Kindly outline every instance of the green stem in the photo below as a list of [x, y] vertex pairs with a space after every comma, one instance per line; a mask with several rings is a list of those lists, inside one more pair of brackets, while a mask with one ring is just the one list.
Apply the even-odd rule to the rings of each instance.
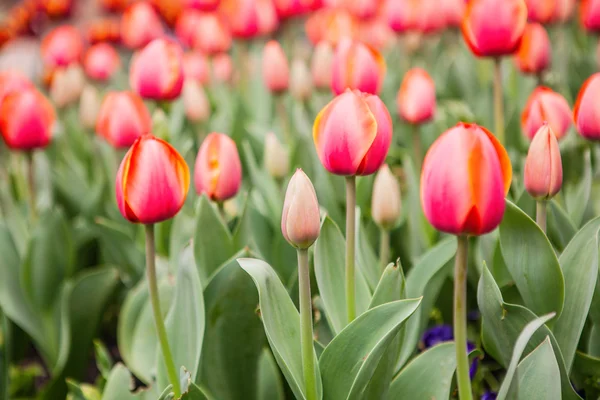
[[382, 271], [383, 272], [390, 261], [390, 234], [388, 230], [382, 227], [380, 229], [380, 263]]
[[415, 169], [419, 174], [421, 170], [421, 165], [423, 156], [422, 151], [422, 145], [420, 127], [417, 123], [413, 127], [412, 137], [413, 141], [413, 158], [415, 162]]
[[355, 295], [355, 216], [356, 194], [356, 183], [355, 176], [350, 176], [346, 178], [346, 242], [346, 272], [345, 281], [346, 297], [347, 315], [348, 323], [352, 322], [355, 318], [356, 314]]
[[546, 232], [547, 226], [547, 201], [545, 200], [538, 200], [536, 203], [536, 221], [539, 227], [545, 232]]
[[504, 122], [504, 112], [502, 80], [501, 62], [501, 58], [497, 57], [494, 61], [494, 101], [495, 123], [496, 136], [502, 145], [505, 145]]
[[305, 392], [307, 400], [317, 400], [317, 394], [315, 372], [314, 355], [313, 338], [312, 311], [309, 265], [308, 258], [308, 249], [297, 249], [298, 263], [299, 289], [300, 318], [301, 334], [301, 345], [303, 369], [305, 388]]
[[469, 363], [467, 349], [467, 332], [466, 309], [467, 258], [468, 252], [468, 240], [467, 236], [457, 236], [458, 243], [455, 261], [454, 292], [454, 338], [456, 350], [457, 368], [456, 376], [458, 381], [459, 397], [460, 400], [472, 400], [472, 395], [470, 378], [469, 373]]
[[35, 165], [34, 160], [33, 153], [34, 152], [30, 151], [26, 153], [27, 163], [27, 178], [29, 193], [28, 197], [29, 201], [30, 213], [32, 220], [37, 220], [36, 199], [35, 171]]
[[161, 312], [155, 263], [155, 252], [154, 224], [145, 225], [146, 243], [146, 268], [149, 292], [153, 313], [154, 320], [161, 350], [167, 371], [167, 374], [173, 390], [175, 399], [178, 399], [181, 395], [180, 383], [171, 352], [168, 341], [167, 334]]

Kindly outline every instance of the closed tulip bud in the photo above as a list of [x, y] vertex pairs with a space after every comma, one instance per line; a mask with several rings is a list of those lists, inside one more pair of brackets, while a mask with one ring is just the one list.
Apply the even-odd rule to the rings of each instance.
[[110, 45], [106, 43], [99, 43], [89, 48], [84, 58], [84, 66], [87, 76], [94, 80], [103, 81], [110, 80], [120, 67], [120, 59], [116, 50]]
[[101, 105], [100, 98], [97, 89], [91, 85], [86, 85], [83, 90], [80, 98], [79, 109], [79, 116], [82, 126], [87, 129], [95, 129]]
[[249, 39], [252, 38], [258, 34], [260, 29], [259, 24], [259, 16], [257, 6], [259, 2], [258, 0], [222, 0], [222, 3], [220, 7], [228, 21], [232, 33], [234, 37], [245, 39]]
[[258, 0], [256, 6], [257, 15], [258, 33], [261, 35], [267, 35], [271, 34], [275, 32], [279, 26], [279, 17], [272, 1], [268, 0]]
[[541, 24], [535, 23], [529, 23], [526, 28], [522, 40], [521, 44], [515, 56], [515, 61], [519, 69], [526, 74], [530, 74], [539, 75], [550, 66], [551, 58], [551, 49], [550, 40], [545, 29]]
[[140, 137], [134, 142], [121, 163], [116, 177], [116, 198], [119, 209], [124, 218], [135, 223], [151, 224], [163, 221], [174, 217], [182, 207], [186, 198], [190, 182], [189, 169], [184, 159], [168, 142], [148, 134]]
[[588, 31], [593, 32], [600, 31], [600, 0], [582, 0], [580, 4], [580, 18], [582, 26]]
[[274, 93], [280, 93], [287, 90], [289, 82], [289, 68], [287, 59], [285, 54], [279, 43], [273, 40], [267, 43], [263, 49], [262, 62], [263, 81], [269, 90]]
[[513, 54], [519, 47], [527, 22], [527, 8], [524, 0], [471, 0], [468, 4], [462, 26], [463, 37], [473, 53], [478, 56], [495, 57]]
[[0, 105], [0, 132], [7, 146], [12, 149], [29, 151], [38, 148], [46, 147], [50, 142], [55, 119], [55, 112], [49, 100], [34, 88], [29, 88], [24, 90], [14, 91], [5, 96]]
[[457, 235], [482, 235], [495, 229], [501, 221], [505, 211], [505, 197], [510, 187], [512, 176], [512, 169], [507, 152], [493, 135], [484, 128], [473, 124], [461, 123], [442, 134], [431, 146], [424, 160], [421, 178], [421, 202], [426, 218], [437, 230]]
[[574, 108], [574, 119], [577, 130], [583, 137], [589, 140], [600, 140], [600, 112], [597, 106], [600, 95], [600, 73], [595, 73], [585, 81], [580, 90]]
[[84, 47], [82, 35], [75, 27], [69, 25], [65, 25], [54, 29], [43, 38], [41, 45], [41, 49], [42, 59], [45, 65], [49, 69], [53, 69], [57, 67], [66, 67], [73, 63], [78, 63], [81, 59]]
[[313, 54], [311, 66], [311, 70], [314, 86], [320, 89], [330, 88], [332, 79], [333, 50], [330, 44], [326, 41], [322, 41], [317, 44]]
[[96, 132], [113, 146], [117, 148], [125, 148], [130, 147], [140, 136], [151, 133], [151, 118], [149, 113], [141, 98], [135, 93], [128, 91], [123, 92], [111, 92], [107, 94], [102, 103], [97, 120], [96, 128]]
[[210, 69], [208, 61], [204, 55], [198, 52], [193, 51], [184, 54], [183, 59], [183, 64], [184, 76], [186, 80], [194, 80], [203, 85], [209, 82], [210, 76]]
[[436, 103], [435, 84], [429, 75], [425, 70], [418, 68], [414, 68], [407, 72], [404, 78], [397, 97], [398, 109], [399, 115], [406, 121], [412, 124], [422, 124], [432, 119], [434, 115], [436, 107]]
[[212, 201], [222, 202], [235, 196], [240, 188], [242, 176], [241, 163], [235, 142], [231, 138], [224, 134], [220, 133], [211, 133], [204, 140], [199, 150], [195, 165], [194, 177], [196, 192], [199, 194], [206, 194]]
[[554, 13], [557, 1], [558, 0], [525, 0], [527, 8], [528, 14], [528, 20], [535, 23], [546, 24], [553, 20]]
[[26, 90], [34, 87], [30, 80], [26, 76], [21, 73], [17, 71], [10, 70], [8, 71], [0, 71], [0, 107], [4, 98], [4, 97], [13, 92]]
[[231, 80], [233, 72], [233, 64], [231, 58], [228, 54], [221, 54], [214, 57], [212, 61], [212, 77], [218, 82], [228, 82]]
[[381, 227], [387, 230], [393, 229], [397, 224], [401, 214], [401, 196], [399, 183], [391, 171], [387, 164], [384, 164], [377, 173], [374, 183], [372, 195], [372, 200], [371, 207], [373, 220]]
[[290, 164], [289, 156], [289, 152], [281, 143], [274, 133], [271, 132], [266, 135], [264, 151], [264, 164], [267, 171], [271, 176], [277, 179], [282, 179], [287, 176]]
[[191, 121], [196, 122], [205, 122], [210, 116], [211, 110], [210, 103], [202, 86], [197, 81], [191, 80], [186, 80], [183, 90], [183, 100], [186, 117]]
[[131, 49], [135, 49], [142, 48], [155, 39], [160, 38], [165, 33], [159, 16], [153, 7], [148, 2], [135, 2], [128, 7], [124, 12], [121, 19], [121, 38], [124, 45]]
[[177, 37], [182, 45], [189, 48], [193, 46], [194, 38], [199, 22], [202, 17], [202, 13], [193, 10], [189, 10], [189, 11], [181, 13], [176, 22], [175, 29], [175, 33]]
[[334, 94], [338, 95], [342, 93], [347, 89], [355, 89], [372, 94], [377, 94], [381, 87], [386, 71], [385, 61], [379, 52], [367, 45], [357, 41], [353, 41], [349, 39], [343, 39], [338, 46], [335, 53], [332, 66], [332, 82], [331, 87]]
[[205, 13], [201, 15], [195, 27], [194, 34], [192, 38], [192, 46], [204, 53], [210, 55], [226, 52], [229, 50], [232, 44], [232, 37], [226, 22], [226, 20], [219, 14], [215, 12], [213, 13]]
[[561, 157], [557, 139], [548, 124], [541, 127], [531, 142], [525, 164], [524, 173], [524, 183], [527, 191], [534, 199], [548, 199], [553, 197], [561, 190], [563, 175]]
[[142, 50], [134, 56], [130, 68], [130, 87], [143, 98], [157, 100], [172, 100], [178, 97], [182, 91], [183, 83], [183, 56], [181, 47], [173, 41], [166, 39], [156, 39], [149, 44]]
[[319, 235], [320, 231], [320, 215], [319, 206], [315, 190], [312, 183], [306, 174], [299, 168], [289, 182], [285, 197], [282, 215], [281, 226], [283, 237], [294, 247], [300, 249], [307, 249], [315, 242]]
[[321, 162], [326, 169], [333, 174], [349, 176], [358, 175], [370, 175], [377, 171], [384, 162], [390, 147], [392, 134], [392, 121], [389, 112], [379, 97], [360, 92], [348, 90], [333, 100], [318, 114], [313, 127], [313, 137], [317, 153]]
[[290, 91], [293, 97], [300, 101], [307, 101], [310, 97], [313, 89], [311, 75], [307, 65], [301, 60], [297, 59], [292, 62], [291, 70]]
[[532, 93], [529, 98], [521, 116], [522, 132], [531, 140], [542, 126], [547, 122], [552, 131], [556, 136], [558, 140], [562, 139], [567, 134], [572, 122], [572, 115], [570, 107], [563, 96], [546, 87], [538, 87]]
[[58, 108], [62, 108], [79, 100], [82, 91], [85, 84], [85, 78], [83, 70], [79, 65], [72, 65], [68, 67], [56, 70], [53, 77], [50, 89], [50, 96], [51, 98]]

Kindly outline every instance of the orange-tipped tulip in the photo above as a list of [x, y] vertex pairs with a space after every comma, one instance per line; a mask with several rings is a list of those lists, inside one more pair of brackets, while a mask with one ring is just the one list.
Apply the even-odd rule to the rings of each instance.
[[314, 86], [320, 89], [330, 88], [332, 79], [333, 50], [330, 44], [325, 41], [320, 41], [317, 45], [314, 51], [311, 63], [311, 70]]
[[135, 223], [152, 224], [172, 218], [177, 214], [183, 205], [189, 188], [190, 179], [188, 166], [180, 154], [167, 142], [148, 134], [142, 136], [135, 141], [125, 156], [118, 170], [116, 181], [116, 198], [119, 209], [124, 218]]
[[34, 88], [25, 88], [27, 89], [11, 92], [5, 96], [0, 105], [0, 132], [7, 146], [12, 149], [29, 151], [38, 148], [46, 147], [50, 143], [52, 135], [52, 131], [55, 120], [55, 112], [49, 100]]
[[162, 100], [171, 100], [176, 98], [181, 94], [183, 83], [183, 55], [181, 47], [175, 42], [168, 39], [156, 39], [150, 43], [142, 50], [134, 56], [130, 68], [130, 86], [142, 97], [147, 99]]
[[230, 49], [232, 42], [232, 38], [225, 19], [220, 14], [216, 13], [205, 13], [201, 15], [197, 23], [196, 29], [192, 38], [192, 46], [204, 53], [210, 55], [226, 52]]
[[227, 19], [232, 33], [234, 37], [245, 39], [249, 39], [254, 37], [260, 32], [258, 8], [259, 0], [221, 0], [220, 10], [223, 12]]
[[332, 68], [332, 82], [331, 87], [334, 94], [338, 95], [342, 93], [347, 89], [355, 89], [372, 94], [378, 94], [385, 76], [386, 70], [386, 65], [384, 60], [380, 53], [375, 49], [361, 42], [348, 39], [343, 39], [338, 46], [334, 56]]
[[524, 0], [471, 0], [467, 7], [462, 26], [462, 31], [464, 39], [474, 54], [478, 56], [495, 57], [513, 54], [519, 47], [527, 22], [527, 10]]
[[183, 67], [185, 79], [189, 79], [194, 80], [198, 82], [203, 85], [209, 82], [210, 76], [210, 69], [208, 61], [206, 57], [201, 53], [196, 51], [192, 51], [184, 54], [183, 59]]
[[570, 107], [563, 96], [546, 87], [538, 87], [532, 93], [529, 98], [521, 116], [522, 131], [530, 140], [533, 139], [537, 131], [547, 122], [559, 141], [567, 134], [572, 122], [572, 115]]
[[201, 146], [195, 163], [194, 178], [195, 186], [197, 194], [206, 194], [211, 200], [222, 202], [235, 196], [240, 188], [242, 176], [241, 163], [235, 142], [231, 138], [224, 134], [220, 133], [211, 133], [206, 137]]
[[421, 178], [421, 202], [426, 217], [433, 226], [440, 231], [458, 235], [482, 235], [495, 229], [501, 221], [505, 210], [505, 197], [510, 187], [512, 176], [512, 169], [507, 152], [492, 134], [484, 128], [474, 124], [459, 123], [458, 125], [442, 134], [431, 146], [424, 160]]
[[528, 14], [528, 20], [534, 22], [542, 24], [547, 24], [553, 20], [555, 11], [557, 0], [525, 0], [527, 8]]
[[289, 68], [288, 61], [284, 52], [280, 45], [277, 41], [271, 40], [265, 46], [263, 50], [262, 61], [263, 80], [267, 88], [274, 93], [280, 93], [288, 89], [289, 81]]
[[397, 97], [398, 111], [400, 116], [406, 121], [412, 124], [421, 124], [427, 122], [433, 118], [436, 107], [436, 101], [435, 84], [427, 72], [420, 68], [413, 68], [407, 72], [404, 78]]
[[574, 108], [574, 119], [577, 130], [584, 138], [591, 140], [600, 140], [600, 110], [597, 106], [600, 95], [600, 73], [595, 73], [585, 81], [580, 90]]
[[582, 0], [580, 6], [580, 17], [581, 23], [586, 30], [593, 32], [600, 31], [600, 0]]
[[127, 91], [122, 92], [112, 92], [108, 93], [102, 103], [97, 120], [96, 129], [97, 134], [101, 136], [113, 146], [117, 148], [126, 148], [130, 146], [141, 136], [150, 133], [151, 127], [151, 117], [141, 98], [137, 94]]
[[153, 40], [163, 36], [164, 30], [159, 16], [153, 7], [149, 3], [143, 2], [136, 2], [128, 7], [123, 14], [121, 21], [121, 37], [124, 45], [131, 49], [137, 49], [145, 46]]
[[377, 171], [384, 162], [390, 147], [392, 134], [392, 121], [389, 112], [379, 97], [360, 92], [348, 90], [333, 100], [320, 112], [315, 121], [313, 129], [313, 136], [318, 156], [325, 169], [334, 174], [347, 176], [360, 175], [369, 175]]
[[84, 66], [87, 76], [95, 80], [102, 81], [110, 80], [120, 67], [120, 59], [116, 50], [110, 45], [106, 43], [99, 43], [89, 48], [86, 53], [84, 59]]
[[54, 29], [43, 38], [41, 45], [41, 49], [42, 59], [45, 65], [49, 69], [53, 69], [57, 67], [66, 67], [73, 63], [78, 63], [81, 59], [84, 48], [82, 34], [74, 27], [69, 25], [65, 25]]
[[284, 238], [294, 247], [300, 249], [307, 249], [315, 242], [319, 235], [320, 231], [320, 215], [319, 206], [314, 186], [306, 174], [299, 168], [289, 182], [285, 197], [281, 221], [281, 228]]
[[401, 200], [400, 185], [387, 164], [384, 164], [378, 171], [373, 184], [372, 199], [371, 207], [373, 219], [377, 225], [387, 230], [393, 229], [398, 222], [401, 214]]
[[553, 197], [561, 190], [563, 176], [561, 156], [557, 139], [550, 127], [546, 124], [540, 128], [531, 142], [524, 168], [524, 184], [527, 191], [534, 199], [548, 199]]
[[27, 77], [21, 73], [17, 71], [10, 70], [8, 71], [0, 71], [0, 107], [5, 96], [15, 91], [22, 91], [33, 87], [33, 85]]
[[515, 56], [515, 61], [518, 67], [523, 73], [528, 74], [539, 75], [550, 66], [551, 58], [551, 46], [549, 37], [544, 27], [538, 23], [529, 23], [526, 28], [519, 48]]

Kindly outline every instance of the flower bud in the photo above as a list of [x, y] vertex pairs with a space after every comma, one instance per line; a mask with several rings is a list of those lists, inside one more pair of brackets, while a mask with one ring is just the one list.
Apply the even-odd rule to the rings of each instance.
[[293, 97], [300, 101], [307, 101], [310, 97], [313, 89], [311, 76], [307, 66], [302, 60], [297, 59], [292, 62], [291, 70], [290, 91]]
[[427, 122], [433, 118], [436, 107], [436, 101], [435, 84], [429, 75], [425, 70], [418, 68], [413, 68], [406, 73], [397, 96], [398, 111], [400, 116], [406, 121], [412, 124], [421, 124]]
[[220, 7], [228, 21], [232, 33], [236, 38], [248, 39], [252, 38], [258, 34], [260, 29], [259, 24], [258, 4], [261, 3], [257, 0], [222, 0], [222, 6]]
[[524, 183], [527, 191], [534, 199], [549, 199], [556, 195], [561, 189], [563, 175], [561, 157], [557, 140], [549, 125], [545, 124], [539, 130], [532, 140], [525, 163], [524, 174]]
[[282, 215], [281, 227], [284, 238], [294, 247], [300, 249], [307, 249], [315, 242], [319, 235], [320, 231], [320, 215], [319, 206], [315, 190], [312, 183], [306, 174], [299, 168], [291, 178], [286, 192]]
[[274, 93], [280, 93], [287, 90], [289, 82], [289, 68], [287, 59], [285, 54], [279, 43], [276, 41], [272, 40], [265, 45], [262, 58], [262, 65], [263, 81], [269, 90]]
[[526, 74], [530, 74], [539, 75], [550, 66], [551, 58], [551, 46], [549, 37], [545, 29], [541, 24], [535, 23], [529, 23], [526, 28], [519, 48], [515, 56], [515, 62], [520, 71]]
[[379, 170], [375, 178], [373, 187], [371, 208], [373, 220], [381, 227], [387, 230], [393, 229], [398, 222], [401, 212], [401, 196], [399, 183], [387, 164], [384, 164]]
[[204, 122], [210, 117], [211, 109], [210, 103], [202, 86], [197, 81], [191, 80], [186, 80], [183, 89], [183, 100], [186, 117], [191, 121], [196, 122]]
[[120, 60], [117, 51], [110, 45], [106, 43], [99, 43], [89, 48], [84, 58], [84, 66], [87, 76], [98, 81], [106, 81], [111, 79], [120, 66]]
[[164, 30], [158, 14], [150, 4], [146, 2], [135, 2], [128, 7], [124, 12], [121, 19], [121, 36], [123, 44], [130, 49], [137, 49], [145, 46], [155, 39], [163, 36]]
[[282, 179], [288, 174], [290, 163], [289, 156], [289, 152], [281, 143], [274, 133], [270, 132], [265, 136], [264, 159], [264, 164], [267, 171], [271, 176], [277, 179]]
[[100, 98], [97, 89], [93, 86], [88, 84], [84, 88], [80, 97], [79, 110], [79, 116], [82, 126], [87, 129], [95, 129], [101, 105]]
[[183, 59], [183, 64], [184, 76], [187, 81], [189, 79], [197, 81], [199, 84], [203, 85], [209, 82], [210, 74], [210, 69], [208, 61], [204, 55], [197, 51], [193, 51], [184, 54]]
[[113, 146], [117, 148], [125, 148], [129, 147], [141, 136], [145, 134], [149, 134], [151, 130], [151, 118], [149, 113], [141, 98], [135, 93], [128, 91], [122, 92], [111, 92], [107, 94], [102, 103], [97, 120], [96, 129], [97, 134], [101, 136]]
[[583, 137], [589, 140], [600, 140], [600, 110], [597, 106], [600, 96], [600, 73], [595, 73], [585, 81], [580, 90], [574, 108], [574, 119], [577, 130]]
[[116, 198], [119, 209], [124, 218], [135, 223], [152, 224], [172, 218], [177, 214], [183, 205], [189, 188], [190, 179], [188, 166], [180, 154], [168, 143], [147, 133], [140, 137], [134, 142], [121, 163], [116, 177]]
[[51, 83], [50, 92], [50, 96], [51, 98], [58, 108], [62, 108], [79, 100], [82, 91], [85, 84], [85, 77], [81, 66], [76, 64], [65, 68], [56, 69]]
[[521, 116], [522, 132], [531, 140], [546, 121], [559, 141], [567, 134], [572, 122], [572, 115], [570, 107], [563, 96], [546, 87], [540, 86], [533, 91], [529, 98]]
[[240, 159], [235, 142], [231, 138], [224, 134], [220, 133], [211, 133], [204, 140], [199, 150], [195, 165], [194, 177], [196, 192], [199, 194], [205, 194], [212, 200], [220, 202], [224, 201], [235, 196], [240, 188], [242, 176]]
[[322, 41], [317, 44], [312, 58], [311, 69], [314, 86], [320, 89], [329, 88], [331, 85], [332, 76], [333, 50], [330, 44], [326, 41]]
[[84, 45], [82, 36], [75, 27], [68, 25], [64, 25], [54, 29], [43, 38], [41, 45], [41, 49], [42, 59], [46, 67], [51, 70], [57, 67], [66, 67], [73, 63], [78, 63], [81, 59]]
[[344, 92], [347, 88], [373, 94], [378, 94], [386, 72], [386, 67], [384, 59], [378, 51], [371, 47], [358, 41], [353, 41], [349, 39], [343, 39], [338, 46], [334, 56], [332, 68], [332, 82], [331, 87], [334, 94], [338, 95]]

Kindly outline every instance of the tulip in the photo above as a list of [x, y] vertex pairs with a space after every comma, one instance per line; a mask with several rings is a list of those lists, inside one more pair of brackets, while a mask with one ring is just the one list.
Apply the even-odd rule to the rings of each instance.
[[310, 41], [314, 44], [324, 41], [335, 47], [345, 38], [353, 38], [357, 37], [358, 27], [358, 21], [346, 10], [342, 8], [324, 8], [312, 14], [307, 20], [305, 24], [306, 33]]
[[282, 215], [281, 226], [283, 235], [288, 242], [294, 247], [300, 249], [308, 249], [315, 241], [318, 238], [320, 230], [320, 215], [319, 206], [314, 188], [310, 180], [302, 170], [298, 169], [291, 179], [286, 192]]
[[249, 39], [252, 38], [260, 32], [258, 8], [257, 9], [258, 0], [222, 0], [221, 3], [220, 9], [226, 17], [230, 26], [231, 31], [234, 37], [245, 39]]
[[48, 16], [52, 18], [59, 18], [69, 16], [72, 10], [73, 0], [42, 0], [41, 4], [43, 9]]
[[79, 106], [79, 116], [82, 126], [87, 129], [95, 129], [101, 105], [100, 98], [97, 89], [93, 86], [88, 84], [84, 88], [81, 95]]
[[521, 116], [522, 132], [531, 140], [542, 126], [547, 122], [552, 131], [556, 136], [558, 140], [562, 139], [568, 132], [571, 125], [572, 117], [571, 109], [563, 96], [546, 87], [538, 87], [533, 92], [529, 98]]
[[306, 64], [301, 60], [297, 59], [292, 62], [290, 76], [291, 74], [290, 85], [290, 91], [293, 97], [302, 102], [309, 100], [313, 89], [311, 74]]
[[212, 75], [216, 81], [221, 82], [227, 82], [231, 80], [233, 72], [233, 64], [231, 58], [228, 54], [221, 54], [214, 57], [212, 61]]
[[515, 56], [515, 61], [519, 69], [525, 74], [532, 74], [541, 77], [541, 74], [549, 67], [551, 60], [551, 49], [550, 40], [545, 29], [541, 24], [535, 23], [529, 23], [526, 28], [522, 40], [521, 44]]
[[387, 15], [387, 20], [391, 29], [398, 33], [402, 33], [413, 30], [419, 30], [419, 19], [421, 0], [387, 0], [385, 3], [385, 15]]
[[289, 170], [290, 163], [289, 156], [289, 152], [281, 143], [274, 133], [270, 132], [265, 136], [264, 159], [264, 164], [267, 171], [271, 176], [279, 180], [285, 178]]
[[85, 84], [85, 78], [83, 70], [79, 65], [72, 65], [68, 67], [56, 70], [51, 83], [50, 92], [50, 97], [58, 108], [62, 108], [79, 100], [82, 91]]
[[553, 20], [557, 0], [525, 0], [526, 5], [528, 13], [528, 20], [535, 23], [546, 24]]
[[418, 68], [414, 68], [406, 73], [397, 96], [398, 110], [400, 116], [406, 121], [412, 124], [421, 124], [430, 121], [434, 116], [436, 105], [435, 84], [429, 75], [425, 70]]
[[198, 26], [202, 17], [202, 13], [192, 10], [182, 13], [178, 18], [176, 22], [175, 29], [175, 33], [182, 45], [189, 48], [193, 46], [194, 38]]
[[6, 71], [0, 71], [0, 107], [4, 98], [4, 97], [13, 92], [26, 90], [34, 87], [28, 78], [20, 72], [12, 70]]
[[208, 61], [205, 56], [200, 53], [196, 51], [192, 51], [184, 54], [183, 59], [183, 67], [185, 79], [187, 80], [189, 79], [197, 81], [201, 85], [208, 83], [210, 76], [210, 69]]
[[580, 90], [574, 108], [574, 119], [577, 130], [583, 137], [589, 140], [600, 140], [600, 119], [597, 106], [600, 90], [600, 73], [595, 73], [585, 81]]
[[349, 0], [348, 5], [349, 11], [357, 18], [363, 20], [367, 20], [372, 18], [376, 16], [379, 10], [380, 5], [378, 0]]
[[74, 27], [69, 25], [65, 25], [54, 29], [43, 38], [41, 45], [41, 49], [42, 59], [45, 65], [51, 70], [57, 67], [66, 67], [73, 63], [78, 63], [82, 56], [84, 46], [82, 37], [78, 30]]
[[343, 39], [338, 46], [334, 56], [332, 68], [332, 82], [331, 87], [334, 94], [338, 95], [344, 92], [347, 88], [373, 94], [377, 94], [381, 87], [386, 71], [385, 61], [379, 52], [367, 45], [357, 41], [353, 41], [349, 39]]
[[121, 36], [124, 45], [131, 49], [137, 49], [145, 46], [155, 39], [163, 36], [164, 30], [159, 16], [152, 6], [146, 2], [135, 2], [124, 11], [121, 21]]
[[150, 43], [142, 50], [134, 56], [130, 68], [130, 85], [134, 91], [144, 98], [158, 100], [172, 100], [176, 98], [180, 95], [183, 85], [183, 55], [181, 47], [176, 43], [167, 39], [156, 39]]
[[313, 54], [311, 66], [311, 72], [314, 85], [320, 89], [328, 88], [331, 86], [332, 76], [333, 50], [329, 43], [325, 41], [321, 41], [316, 46]]
[[380, 267], [385, 270], [390, 258], [390, 232], [397, 224], [400, 217], [401, 209], [401, 200], [400, 187], [396, 178], [386, 163], [380, 169], [376, 175], [373, 187], [371, 208], [373, 220], [380, 228]]
[[263, 49], [262, 62], [263, 81], [270, 91], [277, 94], [287, 90], [289, 82], [289, 68], [287, 59], [285, 54], [279, 43], [273, 40], [267, 43]]
[[201, 146], [195, 164], [194, 179], [196, 191], [199, 195], [205, 194], [212, 200], [220, 203], [235, 196], [240, 188], [242, 176], [241, 171], [241, 163], [235, 143], [231, 138], [224, 134], [220, 133], [211, 133], [206, 137]]
[[282, 19], [296, 16], [300, 16], [308, 10], [304, 3], [306, 2], [302, 0], [273, 0], [273, 4], [278, 15]]
[[440, 0], [420, 0], [419, 5], [420, 9], [419, 13], [420, 17], [418, 20], [418, 30], [424, 34], [434, 34], [439, 32], [446, 27], [446, 22], [444, 10], [440, 8]]
[[279, 18], [277, 12], [273, 3], [271, 0], [257, 0], [257, 7], [256, 9], [257, 15], [258, 33], [261, 35], [267, 35], [271, 34], [275, 32], [279, 26]]
[[106, 18], [100, 18], [90, 22], [87, 28], [86, 36], [90, 44], [94, 44], [103, 42], [118, 43], [121, 41], [120, 25], [120, 21], [114, 18], [108, 17]]
[[382, 17], [376, 17], [362, 22], [359, 26], [359, 37], [367, 44], [377, 49], [384, 49], [390, 47], [396, 39], [396, 35], [388, 25], [386, 21], [384, 21]]
[[100, 0], [99, 2], [104, 9], [111, 12], [116, 12], [124, 10], [129, 2], [129, 0]]
[[466, 8], [466, 2], [463, 0], [443, 0], [441, 4], [445, 20], [446, 26], [451, 27], [460, 27], [462, 23], [464, 16]]
[[139, 137], [150, 133], [151, 127], [151, 118], [149, 113], [141, 98], [137, 94], [127, 91], [122, 92], [111, 92], [107, 94], [101, 106], [97, 120], [96, 127], [96, 132], [105, 139], [113, 146], [117, 148], [126, 148], [132, 145]]
[[206, 54], [211, 55], [226, 52], [230, 49], [232, 42], [231, 34], [225, 20], [217, 13], [207, 13], [202, 14], [198, 22], [192, 38], [192, 46]]
[[581, 23], [586, 30], [593, 32], [600, 31], [600, 0], [582, 0], [580, 6], [580, 17]]
[[211, 110], [210, 103], [203, 88], [197, 81], [191, 80], [186, 80], [183, 89], [183, 100], [186, 117], [191, 121], [196, 122], [206, 122], [210, 116]]
[[120, 66], [120, 60], [117, 51], [110, 45], [106, 43], [99, 43], [88, 49], [84, 58], [84, 66], [86, 74], [91, 78], [100, 81], [106, 81], [111, 79]]
[[576, 0], [556, 0], [554, 12], [552, 20], [555, 22], [564, 23], [570, 19], [574, 10]]
[[219, 6], [220, 0], [184, 0], [184, 4], [185, 8], [190, 9], [194, 9], [207, 12], [216, 10]]

